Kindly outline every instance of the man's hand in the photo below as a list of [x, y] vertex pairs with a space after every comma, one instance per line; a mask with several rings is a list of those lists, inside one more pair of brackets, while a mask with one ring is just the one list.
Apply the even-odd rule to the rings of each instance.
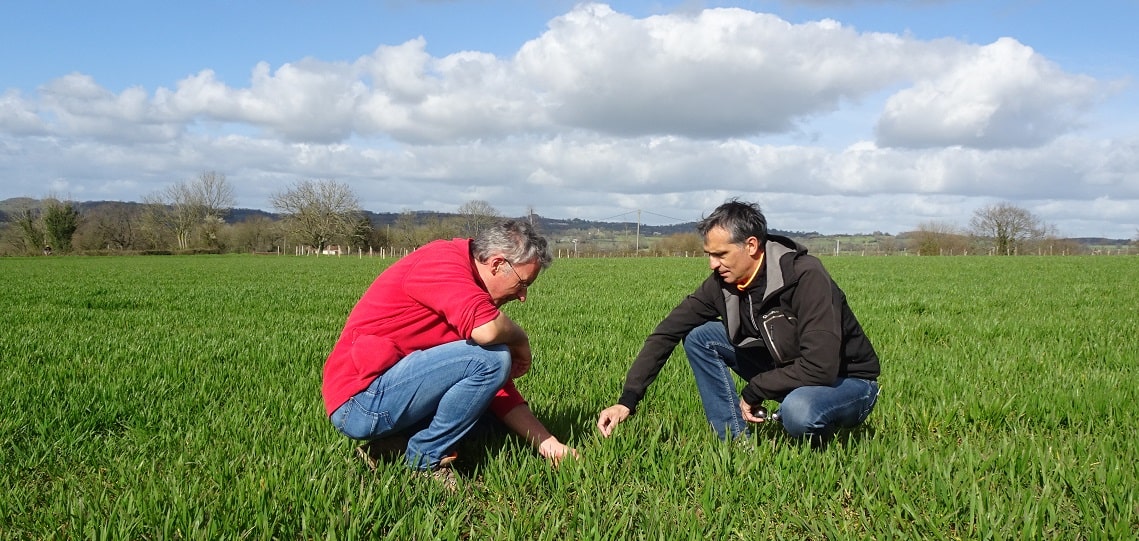
[[766, 420], [764, 417], [760, 417], [755, 414], [756, 410], [741, 397], [739, 404], [742, 416], [745, 421], [753, 423], [762, 423]]
[[512, 361], [510, 375], [511, 379], [520, 377], [525, 374], [530, 370], [532, 362], [532, 352], [527, 342], [525, 345], [511, 346], [509, 349]]
[[630, 409], [623, 405], [617, 404], [605, 409], [600, 413], [597, 426], [603, 436], [608, 437], [616, 426], [630, 415]]
[[539, 444], [539, 454], [548, 460], [556, 467], [566, 458], [579, 459], [580, 455], [576, 449], [563, 444], [555, 438], [551, 436]]

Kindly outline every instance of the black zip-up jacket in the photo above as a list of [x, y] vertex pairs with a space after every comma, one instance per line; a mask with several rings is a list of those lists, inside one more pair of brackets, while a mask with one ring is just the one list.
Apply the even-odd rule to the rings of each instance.
[[807, 254], [807, 248], [785, 237], [769, 236], [765, 246], [765, 263], [761, 273], [745, 291], [739, 291], [735, 284], [726, 284], [715, 271], [662, 320], [648, 337], [627, 374], [622, 394], [618, 402], [633, 411], [677, 345], [690, 331], [706, 322], [719, 319], [725, 326], [731, 342], [739, 349], [751, 349], [756, 354], [769, 356], [775, 367], [754, 377], [741, 393], [746, 402], [756, 406], [764, 400], [780, 401], [795, 388], [816, 385], [833, 385], [840, 376], [876, 380], [880, 372], [879, 360], [873, 347], [847, 303], [845, 295], [824, 268], [818, 258]]

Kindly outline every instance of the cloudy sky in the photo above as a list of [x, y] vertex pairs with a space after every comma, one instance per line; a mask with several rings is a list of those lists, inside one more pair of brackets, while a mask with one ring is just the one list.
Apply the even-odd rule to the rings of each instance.
[[554, 0], [366, 0], [38, 1], [6, 2], [0, 22], [0, 196], [134, 201], [207, 171], [223, 173], [235, 188], [238, 206], [271, 210], [270, 196], [301, 180], [333, 179], [351, 185], [365, 209], [380, 212], [420, 210], [454, 211], [467, 200], [486, 200], [504, 214], [627, 221], [661, 224], [696, 220], [730, 196], [759, 201], [776, 229], [842, 233], [907, 231], [927, 222], [965, 226], [977, 207], [1007, 201], [1028, 209], [1066, 236], [1135, 237], [1139, 231], [1139, 57], [1138, 0], [908, 0], [624, 1], [582, 3]]

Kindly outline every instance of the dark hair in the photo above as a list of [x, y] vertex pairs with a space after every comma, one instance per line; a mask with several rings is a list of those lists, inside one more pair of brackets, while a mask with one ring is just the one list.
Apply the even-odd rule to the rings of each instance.
[[549, 267], [553, 259], [549, 251], [547, 240], [538, 234], [528, 222], [519, 220], [506, 220], [481, 230], [472, 241], [472, 253], [478, 261], [485, 262], [499, 253], [511, 264], [519, 264], [537, 260], [543, 269]]
[[709, 231], [716, 227], [721, 227], [729, 233], [731, 242], [739, 244], [745, 242], [748, 237], [756, 237], [761, 246], [767, 241], [767, 223], [758, 203], [742, 202], [734, 198], [722, 204], [697, 224], [697, 229], [701, 236], [706, 237]]

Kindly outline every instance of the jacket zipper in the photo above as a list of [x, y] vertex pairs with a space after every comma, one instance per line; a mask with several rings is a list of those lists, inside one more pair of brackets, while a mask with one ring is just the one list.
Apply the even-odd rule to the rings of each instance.
[[755, 319], [754, 301], [750, 295], [748, 295], [748, 316], [754, 328], [758, 330], [769, 351], [778, 364], [783, 365], [783, 356], [776, 346], [772, 330], [767, 324], [766, 318], [762, 325], [758, 324]]

